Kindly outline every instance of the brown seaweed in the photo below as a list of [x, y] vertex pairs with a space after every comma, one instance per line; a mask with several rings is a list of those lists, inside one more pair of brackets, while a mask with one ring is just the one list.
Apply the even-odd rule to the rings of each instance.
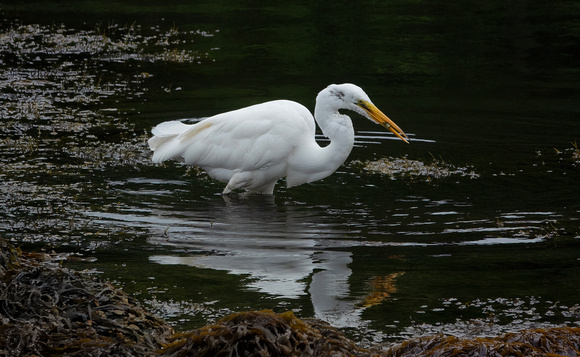
[[378, 351], [374, 352], [358, 347], [338, 330], [327, 324], [318, 320], [301, 320], [295, 317], [291, 311], [277, 315], [271, 310], [238, 313], [228, 316], [220, 320], [214, 325], [207, 326], [190, 332], [175, 335], [170, 339], [171, 343], [163, 348], [162, 355], [171, 357], [184, 356], [379, 356]]
[[141, 307], [136, 300], [112, 285], [90, 276], [62, 267], [59, 261], [62, 257], [47, 254], [23, 253], [0, 238], [0, 356], [149, 356], [160, 355], [173, 357], [184, 356], [379, 356], [392, 357], [415, 356], [580, 356], [580, 327], [559, 327], [524, 330], [491, 338], [463, 338], [445, 335], [425, 336], [404, 341], [390, 346], [359, 347], [337, 329], [318, 319], [299, 319], [291, 311], [277, 314], [270, 310], [242, 312], [224, 317], [215, 323], [189, 332], [175, 333], [169, 325]]
[[439, 335], [423, 337], [405, 341], [389, 349], [385, 356], [392, 357], [399, 357], [422, 356], [428, 357], [433, 356], [443, 357], [448, 356], [524, 356], [528, 357], [541, 356], [580, 356], [580, 328], [566, 327], [554, 327], [556, 328], [524, 330], [516, 333], [509, 333], [493, 338], [476, 338], [464, 339], [452, 336]]
[[0, 355], [18, 356], [23, 355], [78, 355], [87, 356], [118, 355], [141, 356], [149, 354], [160, 346], [173, 331], [167, 324], [141, 308], [138, 302], [114, 286], [65, 268], [53, 262], [41, 260], [42, 254], [26, 257], [0, 239], [1, 250], [0, 259]]
[[443, 179], [450, 177], [467, 177], [471, 179], [476, 179], [481, 176], [475, 172], [473, 167], [469, 166], [461, 167], [446, 162], [441, 159], [432, 158], [431, 162], [410, 159], [405, 156], [399, 158], [387, 157], [372, 161], [365, 161], [355, 160], [350, 164], [366, 172], [381, 175], [393, 180], [399, 180], [422, 181], [430, 183], [436, 180]]

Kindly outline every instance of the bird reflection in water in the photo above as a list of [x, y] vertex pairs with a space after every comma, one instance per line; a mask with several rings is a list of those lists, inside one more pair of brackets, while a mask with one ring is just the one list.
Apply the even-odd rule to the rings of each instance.
[[[228, 197], [223, 205], [211, 204], [212, 229], [207, 223], [204, 230], [199, 230], [199, 212], [172, 212], [172, 226], [163, 237], [163, 227], [159, 225], [157, 238], [150, 238], [149, 243], [201, 254], [157, 254], [150, 256], [150, 261], [158, 264], [183, 265], [204, 269], [223, 271], [242, 276], [243, 288], [265, 294], [277, 299], [297, 299], [308, 295], [316, 317], [326, 321], [337, 327], [358, 327], [363, 323], [360, 315], [365, 308], [377, 304], [396, 292], [395, 279], [403, 273], [394, 273], [384, 277], [376, 277], [369, 286], [370, 294], [361, 300], [354, 299], [351, 285], [353, 256], [348, 247], [358, 244], [345, 226], [334, 221], [322, 207], [279, 206], [275, 209], [266, 206], [275, 204], [272, 199], [264, 201], [264, 196], [252, 196], [244, 198]], [[185, 216], [181, 222], [175, 222], [175, 216]]]
[[358, 305], [359, 306], [366, 308], [380, 304], [386, 300], [398, 291], [396, 284], [396, 279], [406, 273], [401, 271], [384, 276], [375, 276], [370, 279], [368, 283], [370, 290], [369, 294], [366, 295]]

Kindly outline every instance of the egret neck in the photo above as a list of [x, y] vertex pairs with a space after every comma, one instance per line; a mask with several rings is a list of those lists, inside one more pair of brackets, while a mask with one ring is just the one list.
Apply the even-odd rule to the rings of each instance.
[[290, 187], [326, 178], [338, 169], [348, 157], [353, 148], [354, 140], [354, 129], [351, 119], [346, 115], [339, 113], [336, 102], [327, 100], [330, 95], [327, 91], [322, 91], [317, 97], [314, 113], [314, 117], [323, 134], [330, 140], [329, 144], [323, 147], [316, 143], [315, 138], [311, 136], [311, 142], [296, 152], [294, 163], [300, 167], [294, 166], [294, 169], [299, 169], [300, 173], [299, 177], [289, 173], [287, 180], [288, 187]]

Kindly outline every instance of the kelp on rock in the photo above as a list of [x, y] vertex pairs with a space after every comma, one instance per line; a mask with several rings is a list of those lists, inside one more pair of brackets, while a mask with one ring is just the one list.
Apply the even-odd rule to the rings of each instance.
[[566, 327], [524, 330], [517, 333], [508, 333], [495, 338], [476, 338], [464, 339], [453, 336], [438, 335], [416, 338], [390, 346], [359, 347], [338, 330], [326, 323], [315, 319], [299, 319], [291, 312], [277, 314], [270, 310], [242, 312], [225, 317], [213, 324], [189, 332], [175, 333], [169, 325], [142, 308], [138, 302], [118, 288], [87, 275], [62, 267], [59, 262], [63, 257], [34, 253], [23, 254], [20, 250], [0, 239], [0, 355], [81, 356], [123, 355], [128, 356], [305, 356], [454, 356], [458, 355], [469, 356], [580, 356], [580, 328]]

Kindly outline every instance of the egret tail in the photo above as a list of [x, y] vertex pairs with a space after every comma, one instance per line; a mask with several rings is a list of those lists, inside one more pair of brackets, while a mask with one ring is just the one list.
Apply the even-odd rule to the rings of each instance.
[[185, 148], [180, 141], [180, 136], [191, 126], [178, 121], [169, 121], [161, 123], [152, 129], [152, 133], [154, 136], [149, 139], [148, 142], [150, 149], [154, 151], [152, 161], [155, 163], [160, 163], [172, 159], [179, 158], [183, 153]]

